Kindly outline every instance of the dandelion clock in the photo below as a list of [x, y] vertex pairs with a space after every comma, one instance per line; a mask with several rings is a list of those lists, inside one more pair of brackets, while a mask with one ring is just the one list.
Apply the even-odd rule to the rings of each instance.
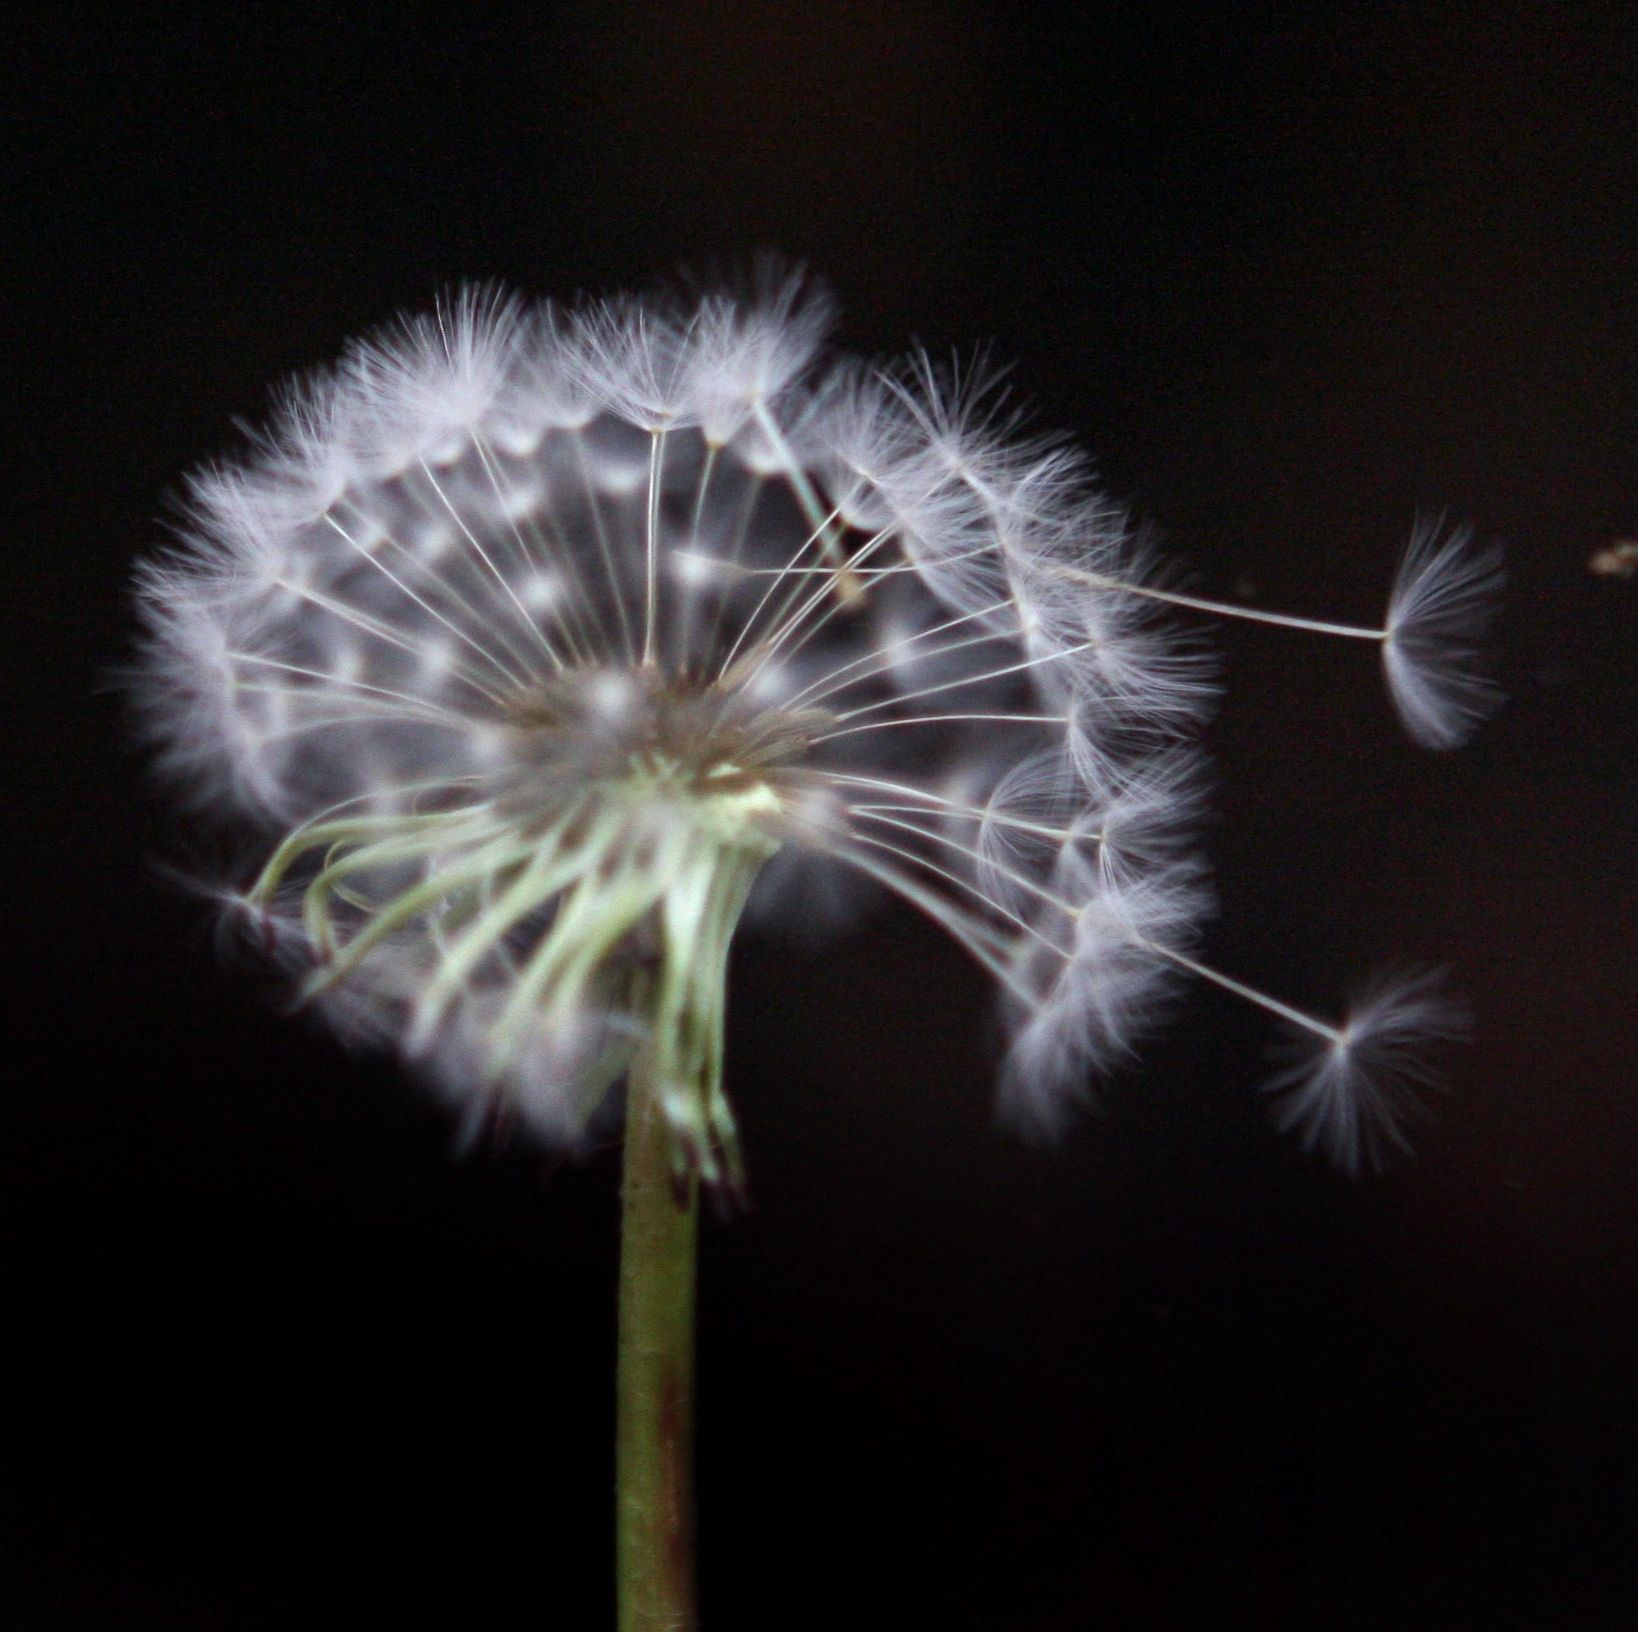
[[620, 1624], [630, 1630], [693, 1626], [690, 1445], [694, 1233], [700, 1195], [733, 1205], [746, 1169], [724, 1068], [729, 946], [837, 895], [849, 873], [930, 917], [993, 977], [1008, 1027], [998, 1097], [1003, 1120], [1026, 1134], [1050, 1135], [1111, 1066], [1128, 1059], [1183, 977], [1208, 979], [1274, 1014], [1292, 1049], [1268, 1087], [1277, 1122], [1352, 1170], [1405, 1143], [1428, 1043], [1459, 1029], [1459, 1013], [1426, 970], [1376, 985], [1339, 1024], [1301, 1012], [1202, 963], [1196, 942], [1208, 895], [1191, 839], [1197, 792], [1189, 738], [1212, 687], [1189, 624], [1203, 614], [1246, 616], [1377, 644], [1406, 728], [1435, 749], [1460, 743], [1492, 701], [1470, 658], [1498, 581], [1493, 558], [1424, 524], [1416, 530], [1381, 628], [1356, 628], [1239, 609], [1181, 594], [1063, 444], [1028, 436], [990, 382], [917, 359], [885, 367], [826, 352], [829, 302], [803, 278], [765, 273], [749, 294], [611, 299], [560, 311], [473, 289], [350, 347], [332, 369], [289, 386], [245, 454], [192, 477], [180, 543], [140, 570], [145, 638], [136, 695], [159, 758], [201, 804], [263, 834], [260, 873], [231, 892], [244, 920], [339, 1031], [393, 1048], [452, 1105], [468, 1134], [500, 1122], [561, 1150], [625, 1138], [618, 1424]]

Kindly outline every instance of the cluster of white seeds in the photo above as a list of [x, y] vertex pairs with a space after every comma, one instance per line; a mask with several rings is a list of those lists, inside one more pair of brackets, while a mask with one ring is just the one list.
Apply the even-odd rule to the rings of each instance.
[[[305, 989], [341, 1023], [394, 1041], [476, 1117], [503, 1109], [558, 1144], [582, 1139], [629, 1069], [657, 1085], [680, 1169], [732, 1187], [740, 1162], [721, 1080], [725, 961], [740, 916], [777, 923], [853, 871], [911, 902], [959, 941], [998, 981], [1011, 1025], [1001, 1106], [1020, 1127], [1050, 1131], [1092, 1078], [1129, 1056], [1179, 974], [1202, 975], [1276, 1011], [1311, 1047], [1279, 1081], [1281, 1117], [1350, 1168], [1401, 1142], [1420, 1040], [1450, 1027], [1450, 1013], [1422, 978], [1386, 988], [1337, 1028], [1239, 986], [1192, 956], [1206, 896], [1189, 842], [1193, 795], [1188, 737], [1211, 688], [1198, 653], [1165, 622], [1169, 606], [1235, 612], [1170, 591], [1071, 450], [1024, 437], [983, 381], [822, 355], [829, 303], [794, 277], [745, 298], [615, 299], [560, 312], [473, 290], [349, 349], [332, 370], [291, 387], [247, 458], [193, 477], [186, 539], [140, 577], [147, 636], [140, 699], [164, 757], [211, 806], [229, 803], [281, 835], [245, 902], [306, 967]], [[1488, 705], [1463, 643], [1494, 588], [1494, 562], [1420, 532], [1381, 630], [1307, 626], [1378, 642], [1401, 717], [1422, 742], [1453, 746]]]

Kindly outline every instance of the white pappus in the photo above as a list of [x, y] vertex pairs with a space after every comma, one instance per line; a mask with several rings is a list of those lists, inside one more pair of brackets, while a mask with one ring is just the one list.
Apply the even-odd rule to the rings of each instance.
[[1496, 580], [1491, 558], [1419, 528], [1381, 630], [1254, 614], [1173, 591], [1070, 449], [1026, 435], [991, 385], [917, 360], [891, 369], [825, 353], [829, 300], [800, 275], [764, 275], [749, 295], [619, 298], [558, 310], [471, 288], [348, 349], [332, 369], [288, 387], [246, 456], [192, 477], [183, 539], [139, 570], [145, 637], [136, 698], [162, 759], [213, 809], [227, 804], [271, 834], [266, 865], [241, 899], [305, 965], [304, 991], [345, 1026], [392, 1042], [476, 1119], [502, 1108], [557, 1145], [579, 1142], [639, 1060], [667, 1115], [676, 1170], [731, 1193], [742, 1164], [722, 1076], [727, 951], [753, 894], [752, 923], [774, 919], [802, 870], [848, 868], [907, 900], [951, 934], [998, 982], [1013, 1038], [1000, 1083], [1003, 1114], [1026, 1131], [1051, 1132], [1094, 1077], [1129, 1056], [1181, 975], [1203, 976], [1272, 1011], [1320, 1045], [1318, 1057], [1276, 1079], [1279, 1117], [1348, 1168], [1400, 1140], [1408, 1049], [1451, 1028], [1424, 977], [1376, 994], [1365, 1017], [1334, 1027], [1218, 974], [1193, 955], [1207, 893], [1189, 842], [1195, 795], [1188, 735], [1212, 690], [1198, 650], [1168, 624], [1168, 605], [1379, 641], [1395, 702], [1415, 738], [1445, 748], [1468, 733], [1489, 701], [1468, 660]]

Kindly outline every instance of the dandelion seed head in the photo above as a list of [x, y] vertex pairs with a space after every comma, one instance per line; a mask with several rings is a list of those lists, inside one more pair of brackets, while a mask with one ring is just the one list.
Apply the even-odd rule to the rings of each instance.
[[[588, 1140], [618, 1105], [617, 1084], [640, 1061], [670, 1126], [677, 1168], [737, 1189], [739, 1144], [722, 1078], [727, 952], [740, 924], [806, 930], [883, 889], [919, 908], [997, 980], [1011, 1029], [1000, 1104], [1017, 1126], [1050, 1133], [1096, 1074], [1129, 1057], [1183, 970], [1207, 899], [1182, 835], [1196, 806], [1190, 756], [1177, 745], [1211, 695], [1210, 673], [1155, 617], [1153, 552], [1091, 485], [1079, 454], [1026, 432], [989, 367], [942, 368], [921, 355], [887, 368], [825, 353], [832, 306], [810, 280], [762, 267], [747, 295], [632, 296], [536, 310], [499, 289], [469, 288], [348, 348], [336, 365], [284, 390], [244, 456], [193, 478], [177, 546], [140, 571], [145, 641], [138, 706], [165, 763], [205, 805], [233, 807], [270, 832], [269, 859], [243, 899], [313, 1003], [345, 1035], [396, 1045], [461, 1110], [468, 1130], [499, 1116], [564, 1147]], [[1418, 666], [1425, 632], [1469, 611], [1478, 580], [1441, 553], [1406, 569], [1386, 647], [1425, 740], [1473, 704], [1471, 692]]]

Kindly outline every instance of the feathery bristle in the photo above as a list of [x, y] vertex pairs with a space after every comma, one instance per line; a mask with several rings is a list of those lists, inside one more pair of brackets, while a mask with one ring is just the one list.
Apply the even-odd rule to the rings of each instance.
[[1443, 970], [1424, 969], [1383, 977], [1355, 1001], [1342, 1025], [1326, 1039], [1309, 1028], [1293, 1029], [1285, 1064], [1263, 1087], [1273, 1098], [1277, 1126], [1299, 1132], [1305, 1149], [1320, 1151], [1349, 1174], [1380, 1166], [1390, 1149], [1409, 1152], [1408, 1125], [1425, 1114], [1420, 1092], [1439, 1080], [1427, 1054], [1431, 1045], [1464, 1037], [1471, 1026], [1466, 1007], [1449, 993]]
[[1382, 653], [1391, 695], [1403, 723], [1417, 743], [1442, 751], [1461, 746], [1500, 702], [1501, 690], [1479, 666], [1478, 645], [1494, 617], [1503, 580], [1500, 550], [1474, 547], [1471, 530], [1460, 527], [1444, 538], [1441, 523], [1422, 520], [1414, 528], [1391, 593]]

